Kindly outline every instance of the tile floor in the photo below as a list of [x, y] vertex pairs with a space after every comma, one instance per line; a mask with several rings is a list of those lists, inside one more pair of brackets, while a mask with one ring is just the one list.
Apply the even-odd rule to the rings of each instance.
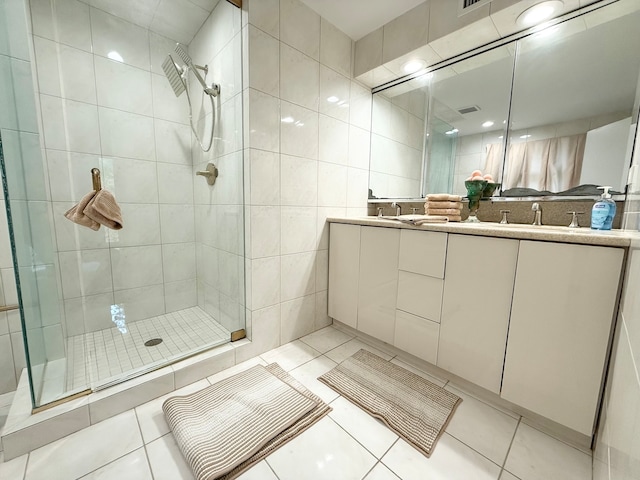
[[[276, 362], [332, 406], [334, 410], [319, 422], [242, 475], [240, 480], [312, 480], [319, 479], [342, 480], [358, 479], [375, 480], [454, 479], [475, 480], [493, 479], [510, 480], [591, 480], [591, 456], [559, 441], [527, 425], [516, 415], [482, 402], [443, 380], [432, 377], [332, 327], [328, 327], [186, 387], [179, 391], [154, 400], [0, 465], [0, 477], [4, 480], [61, 480], [86, 479], [176, 480], [193, 478], [175, 443], [162, 414], [161, 403], [170, 395], [192, 392], [257, 363]], [[430, 458], [424, 457], [380, 422], [369, 416], [320, 382], [316, 378], [363, 346], [396, 364], [401, 365], [462, 396], [463, 400]]]

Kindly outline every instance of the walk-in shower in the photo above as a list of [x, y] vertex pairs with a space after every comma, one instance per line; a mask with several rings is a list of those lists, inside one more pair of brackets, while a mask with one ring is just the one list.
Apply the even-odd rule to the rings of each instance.
[[[0, 267], [15, 274], [21, 316], [12, 333], [14, 357], [20, 357], [23, 337], [26, 361], [15, 361], [27, 365], [34, 408], [80, 392], [95, 391], [227, 342], [245, 328], [244, 193], [242, 127], [241, 20], [236, 7], [225, 1], [205, 3], [209, 9], [173, 25], [165, 2], [150, 2], [149, 19], [130, 14], [126, 0], [114, 0], [108, 12], [83, 1], [24, 0], [24, 9], [15, 8], [0, 18], [0, 38], [10, 37], [12, 42], [0, 42], [0, 158], [10, 238], [0, 228], [0, 243], [11, 241], [10, 265]], [[63, 215], [92, 189], [92, 168], [101, 170], [102, 187], [113, 194], [121, 209], [124, 228], [118, 231], [105, 228], [95, 231], [67, 220]], [[155, 12], [169, 23], [151, 21]], [[220, 175], [211, 171], [210, 163], [219, 166]], [[190, 99], [176, 98], [184, 90]], [[38, 15], [26, 15], [31, 7]], [[27, 29], [27, 17], [35, 20]]]
[[189, 109], [189, 118], [191, 129], [198, 142], [199, 146], [204, 152], [208, 152], [212, 148], [215, 126], [215, 115], [212, 118], [209, 141], [205, 147], [198, 135], [193, 123], [193, 116], [191, 100], [189, 92], [189, 79], [188, 75], [190, 71], [201, 85], [205, 94], [209, 97], [211, 108], [211, 112], [215, 112], [214, 97], [218, 96], [220, 92], [220, 86], [216, 84], [207, 85], [204, 78], [200, 74], [198, 70], [204, 71], [205, 76], [208, 72], [208, 65], [201, 66], [195, 65], [183, 45], [177, 43], [175, 47], [175, 52], [180, 59], [184, 62], [184, 66], [179, 66], [174, 60], [171, 54], [168, 54], [165, 60], [162, 64], [162, 68], [177, 98], [186, 91], [187, 100]]

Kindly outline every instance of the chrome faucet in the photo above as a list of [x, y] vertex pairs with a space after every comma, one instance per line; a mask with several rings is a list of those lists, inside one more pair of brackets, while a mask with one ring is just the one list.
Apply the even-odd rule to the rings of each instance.
[[532, 209], [535, 213], [534, 220], [532, 225], [542, 226], [541, 219], [541, 215], [542, 211], [540, 206], [537, 202], [532, 204]]
[[391, 203], [391, 207], [394, 208], [396, 208], [396, 216], [400, 216], [401, 214], [401, 206], [395, 201]]

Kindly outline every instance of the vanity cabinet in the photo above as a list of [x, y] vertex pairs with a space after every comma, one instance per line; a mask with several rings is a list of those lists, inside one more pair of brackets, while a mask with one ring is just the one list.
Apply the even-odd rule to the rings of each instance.
[[330, 231], [329, 268], [329, 315], [338, 321], [422, 359], [487, 390], [520, 407], [591, 437], [602, 388], [624, 259], [623, 248], [417, 230], [331, 223]]
[[360, 257], [360, 238], [361, 226], [332, 223], [330, 228], [329, 274], [328, 293], [328, 315], [333, 318], [353, 328], [357, 328]]
[[395, 326], [396, 304], [398, 281], [398, 258], [400, 243], [400, 229], [368, 227], [362, 226], [361, 231], [359, 281], [359, 290], [357, 308], [357, 329], [389, 344], [393, 344]]
[[524, 241], [520, 242], [501, 395], [505, 399], [591, 437], [597, 411], [609, 341], [615, 312], [624, 254], [623, 249], [592, 246]]
[[437, 365], [442, 368], [497, 394], [500, 390], [514, 280], [518, 255], [519, 240], [449, 234], [438, 357]]

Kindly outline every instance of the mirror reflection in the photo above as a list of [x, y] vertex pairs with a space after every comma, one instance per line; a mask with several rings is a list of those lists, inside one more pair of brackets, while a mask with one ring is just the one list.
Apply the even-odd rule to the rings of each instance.
[[579, 16], [520, 39], [376, 93], [373, 102], [370, 187], [372, 198], [417, 198], [427, 194], [442, 192], [465, 195], [464, 181], [476, 170], [492, 175], [503, 187], [494, 194], [520, 196], [556, 193], [597, 195], [592, 185], [611, 185], [615, 191], [624, 192], [631, 155], [633, 137], [637, 124], [640, 65], [640, 4], [622, 1]]

